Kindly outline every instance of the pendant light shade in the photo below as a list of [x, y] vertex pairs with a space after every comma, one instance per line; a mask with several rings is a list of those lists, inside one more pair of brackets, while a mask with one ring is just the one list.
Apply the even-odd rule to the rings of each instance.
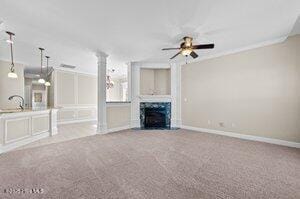
[[45, 84], [45, 80], [42, 78], [41, 77], [38, 81], [38, 83], [43, 84]]
[[50, 85], [51, 87], [51, 84], [48, 80], [48, 71], [49, 59], [50, 57], [49, 56], [45, 56], [47, 60], [47, 65], [46, 78], [45, 86], [49, 87]]
[[46, 83], [45, 81], [45, 86], [49, 87], [50, 85], [51, 87], [51, 83], [47, 81]]
[[8, 77], [14, 79], [18, 78], [18, 75], [14, 72], [9, 72], [8, 75]]
[[9, 42], [10, 46], [11, 61], [11, 65], [10, 70], [8, 74], [8, 78], [10, 78], [14, 79], [18, 78], [18, 76], [15, 72], [14, 66], [13, 55], [13, 43], [12, 38], [15, 34], [11, 32], [7, 32], [9, 31], [5, 32], [9, 35], [9, 40], [7, 40], [11, 42]]
[[44, 48], [39, 48], [39, 49], [41, 53], [41, 64], [40, 79], [37, 81], [41, 84], [45, 84], [45, 80], [43, 78], [42, 70], [43, 58], [43, 54]]

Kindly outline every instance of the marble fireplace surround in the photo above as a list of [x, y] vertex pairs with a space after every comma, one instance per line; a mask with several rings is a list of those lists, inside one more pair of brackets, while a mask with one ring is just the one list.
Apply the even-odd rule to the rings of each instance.
[[[141, 102], [140, 105], [140, 123], [141, 129], [171, 129], [171, 102]], [[149, 108], [153, 110], [153, 109], [157, 109], [159, 108], [164, 109], [165, 119], [165, 123], [166, 123], [165, 127], [157, 128], [156, 127], [146, 128], [145, 125], [146, 109], [150, 109]]]
[[[131, 100], [131, 128], [141, 128], [140, 121], [140, 102], [155, 102], [157, 103], [162, 102], [171, 102], [171, 128], [181, 127], [181, 108], [180, 104], [181, 96], [180, 97], [181, 68], [179, 64], [173, 63], [161, 63], [139, 62], [131, 62], [128, 64], [130, 72], [130, 81], [129, 81], [131, 88], [131, 94], [130, 92]], [[166, 69], [170, 68], [171, 90], [171, 95], [140, 95], [140, 71], [142, 68], [153, 69]]]

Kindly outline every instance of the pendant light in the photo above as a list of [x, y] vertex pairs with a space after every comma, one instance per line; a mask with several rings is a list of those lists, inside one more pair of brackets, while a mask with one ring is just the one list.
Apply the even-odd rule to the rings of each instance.
[[114, 72], [115, 70], [116, 69], [112, 69], [110, 70], [109, 68], [107, 73], [106, 80], [106, 89], [110, 89], [114, 87], [114, 83], [111, 79], [111, 76], [109, 74]]
[[15, 34], [11, 32], [7, 32], [9, 31], [5, 32], [9, 35], [9, 40], [7, 40], [10, 45], [11, 62], [10, 72], [8, 74], [8, 78], [12, 78], [14, 79], [18, 78], [18, 76], [15, 72], [14, 66], [13, 55], [13, 43], [12, 38]]
[[41, 52], [41, 64], [40, 79], [38, 81], [39, 83], [44, 84], [45, 84], [45, 79], [44, 81], [42, 71], [43, 57], [43, 51], [44, 49], [43, 48], [39, 48], [39, 49]]
[[46, 75], [46, 81], [44, 85], [48, 87], [52, 85], [51, 84], [48, 80], [48, 71], [49, 59], [50, 57], [49, 56], [45, 56], [47, 60], [47, 68], [46, 72], [47, 70]]

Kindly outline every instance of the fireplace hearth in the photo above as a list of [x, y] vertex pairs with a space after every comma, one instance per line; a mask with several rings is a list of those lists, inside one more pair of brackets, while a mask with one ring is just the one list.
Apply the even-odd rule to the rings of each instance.
[[171, 103], [169, 102], [143, 102], [141, 103], [140, 104], [140, 120], [141, 128], [144, 129], [170, 129], [171, 108]]

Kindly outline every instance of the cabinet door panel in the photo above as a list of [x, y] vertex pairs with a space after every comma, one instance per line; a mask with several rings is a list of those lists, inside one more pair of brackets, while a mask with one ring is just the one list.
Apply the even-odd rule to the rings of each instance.
[[63, 121], [74, 120], [76, 117], [76, 111], [74, 110], [59, 110], [58, 113], [58, 121]]
[[5, 122], [5, 143], [11, 142], [27, 137], [31, 135], [30, 126], [30, 119], [29, 117], [25, 117], [23, 118], [11, 119], [7, 119]]
[[78, 119], [91, 119], [96, 117], [96, 110], [94, 109], [80, 109], [82, 110], [78, 110]]
[[49, 119], [49, 115], [42, 115], [38, 116], [33, 116], [32, 119], [32, 133], [33, 135], [38, 134], [40, 133], [49, 131], [49, 124], [50, 120]]

